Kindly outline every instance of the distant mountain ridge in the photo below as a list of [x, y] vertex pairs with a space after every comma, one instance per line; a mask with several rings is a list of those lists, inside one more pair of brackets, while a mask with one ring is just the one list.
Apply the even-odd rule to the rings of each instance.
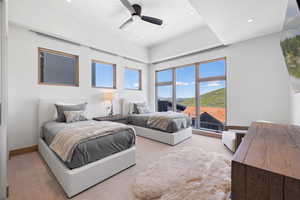
[[[199, 106], [208, 107], [225, 107], [225, 88], [223, 88], [204, 94], [205, 95], [201, 95], [200, 102], [201, 105]], [[193, 97], [191, 98], [183, 98], [177, 99], [177, 102], [185, 106], [195, 106], [195, 98]]]

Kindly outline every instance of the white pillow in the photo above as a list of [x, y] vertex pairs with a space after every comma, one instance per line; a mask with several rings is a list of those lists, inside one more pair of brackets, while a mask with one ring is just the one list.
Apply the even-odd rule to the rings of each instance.
[[133, 114], [135, 110], [134, 105], [137, 104], [146, 104], [146, 105], [148, 104], [144, 101], [134, 101], [136, 102], [131, 102], [130, 109], [130, 114]]
[[122, 114], [126, 116], [127, 115], [129, 115], [133, 114], [134, 110], [134, 104], [137, 103], [146, 103], [146, 101], [133, 101], [123, 100]]

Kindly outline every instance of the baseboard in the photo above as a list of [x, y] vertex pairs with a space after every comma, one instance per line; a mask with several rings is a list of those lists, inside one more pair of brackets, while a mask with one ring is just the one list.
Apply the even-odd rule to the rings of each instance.
[[229, 126], [225, 126], [225, 130], [233, 129], [234, 130], [248, 130], [249, 128], [249, 126], [242, 126], [228, 125]]
[[204, 136], [211, 137], [215, 138], [220, 139], [222, 138], [221, 134], [215, 133], [217, 132], [212, 132], [201, 130], [199, 130], [193, 129], [193, 134]]
[[27, 153], [34, 152], [38, 150], [38, 146], [36, 145], [32, 146], [19, 149], [11, 150], [9, 153], [9, 157], [15, 156]]

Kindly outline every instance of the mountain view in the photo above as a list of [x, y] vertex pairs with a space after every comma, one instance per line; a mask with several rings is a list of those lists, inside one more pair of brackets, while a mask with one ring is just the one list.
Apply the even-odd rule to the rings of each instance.
[[287, 63], [288, 70], [291, 76], [292, 76], [299, 79], [300, 77], [300, 35], [299, 35], [292, 38], [288, 38], [281, 42], [281, 44], [283, 51], [286, 63]]
[[[201, 96], [200, 106], [205, 107], [215, 107], [224, 108], [225, 106], [225, 99], [224, 101], [225, 93], [225, 88], [220, 89], [210, 92], [205, 94]], [[195, 99], [194, 97], [192, 98], [187, 98], [177, 99], [177, 102], [180, 104], [188, 107], [189, 106], [195, 106]]]

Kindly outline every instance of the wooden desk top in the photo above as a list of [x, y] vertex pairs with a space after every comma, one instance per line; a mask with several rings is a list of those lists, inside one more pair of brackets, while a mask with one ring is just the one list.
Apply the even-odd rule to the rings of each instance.
[[300, 180], [300, 127], [292, 125], [282, 125], [269, 123], [255, 122], [250, 126], [250, 128], [239, 148], [235, 154], [232, 162], [237, 162], [246, 165], [266, 170], [275, 173]]

